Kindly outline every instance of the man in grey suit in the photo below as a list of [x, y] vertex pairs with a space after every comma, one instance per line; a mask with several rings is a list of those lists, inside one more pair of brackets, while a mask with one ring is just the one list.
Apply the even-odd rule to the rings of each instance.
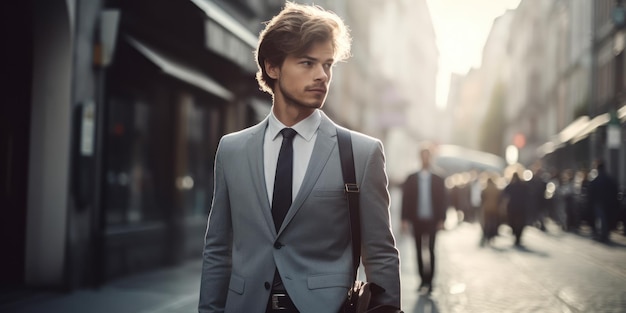
[[[267, 118], [255, 126], [224, 136], [220, 142], [215, 162], [215, 190], [205, 238], [199, 308], [199, 312], [286, 312], [335, 313], [339, 311], [354, 280], [353, 272], [349, 213], [337, 143], [337, 126], [320, 110], [325, 101], [332, 76], [333, 64], [350, 56], [350, 34], [338, 15], [316, 6], [287, 2], [284, 9], [268, 23], [262, 33], [256, 54], [258, 67], [257, 79], [262, 89], [273, 96], [273, 107]], [[383, 148], [381, 141], [356, 132], [351, 132], [357, 183], [360, 188], [362, 243], [362, 261], [368, 281], [381, 285], [386, 291], [372, 298], [373, 305], [383, 304], [400, 308], [399, 258], [390, 224], [388, 183]]]

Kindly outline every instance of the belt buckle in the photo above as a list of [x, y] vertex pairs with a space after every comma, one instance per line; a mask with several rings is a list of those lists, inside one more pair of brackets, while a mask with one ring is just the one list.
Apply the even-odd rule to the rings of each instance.
[[287, 308], [288, 307], [280, 306], [280, 299], [286, 297], [287, 295], [283, 293], [276, 293], [271, 295], [272, 309], [275, 310], [286, 310]]

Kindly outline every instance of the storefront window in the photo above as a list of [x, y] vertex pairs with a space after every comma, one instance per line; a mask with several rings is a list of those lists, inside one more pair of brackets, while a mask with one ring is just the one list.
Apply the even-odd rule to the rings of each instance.
[[212, 107], [188, 94], [182, 94], [178, 106], [178, 117], [176, 159], [176, 180], [177, 206], [183, 209], [186, 216], [206, 215], [209, 209], [212, 197], [213, 181], [213, 160], [221, 128], [219, 116], [219, 111], [216, 107]]
[[152, 148], [149, 133], [151, 111], [145, 102], [117, 98], [110, 101], [108, 109], [108, 120], [106, 132], [106, 157], [104, 193], [104, 199], [107, 224], [123, 224], [162, 219], [163, 208], [157, 204], [154, 180], [155, 166], [150, 152]]
[[222, 130], [220, 106], [188, 93], [176, 91], [172, 102], [151, 103], [130, 97], [113, 97], [109, 104], [107, 120], [104, 201], [107, 225], [120, 225], [150, 222], [167, 222], [177, 218], [196, 216], [206, 217], [211, 205], [213, 186], [213, 165], [215, 152]]

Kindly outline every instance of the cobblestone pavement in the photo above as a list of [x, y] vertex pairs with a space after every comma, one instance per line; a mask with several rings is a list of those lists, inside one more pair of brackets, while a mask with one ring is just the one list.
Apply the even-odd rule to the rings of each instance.
[[522, 240], [523, 247], [514, 247], [510, 228], [501, 225], [500, 234], [492, 244], [484, 247], [479, 246], [481, 229], [479, 224], [463, 223], [457, 225], [449, 220], [447, 229], [439, 232], [436, 243], [437, 263], [434, 290], [430, 296], [419, 295], [416, 290], [420, 280], [416, 276], [415, 252], [413, 238], [398, 235], [398, 245], [402, 254], [403, 308], [406, 313], [437, 312], [445, 313], [468, 312], [626, 312], [626, 240], [621, 234], [611, 234], [612, 243], [608, 245], [596, 242], [587, 236], [563, 232], [554, 226], [543, 232], [533, 227], [526, 227]]
[[[419, 283], [416, 272], [415, 249], [413, 238], [399, 233], [399, 210], [397, 201], [392, 201], [392, 222], [401, 256], [403, 310], [408, 313], [534, 312], [532, 313], [626, 312], [626, 237], [616, 233], [611, 234], [611, 244], [604, 244], [594, 241], [585, 233], [580, 234], [566, 233], [551, 225], [546, 233], [532, 227], [527, 227], [522, 238], [523, 248], [515, 248], [510, 230], [507, 226], [500, 226], [500, 234], [492, 245], [483, 247], [479, 245], [481, 230], [479, 224], [458, 223], [455, 214], [449, 214], [445, 229], [439, 232], [436, 243], [437, 263], [433, 292], [429, 295], [421, 295], [416, 291]], [[109, 283], [101, 288], [77, 290], [71, 293], [35, 292], [22, 295], [18, 292], [0, 295], [0, 312], [107, 313], [136, 313], [197, 312], [200, 262], [195, 260], [174, 268], [168, 268], [123, 278]], [[392, 200], [398, 197], [397, 191], [392, 191]]]

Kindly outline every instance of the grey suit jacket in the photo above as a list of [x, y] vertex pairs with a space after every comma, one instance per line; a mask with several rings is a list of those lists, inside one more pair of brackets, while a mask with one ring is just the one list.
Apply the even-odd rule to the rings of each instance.
[[[351, 243], [348, 206], [343, 190], [343, 181], [336, 137], [336, 125], [322, 112], [322, 119], [310, 161], [302, 185], [291, 206], [279, 231], [274, 227], [264, 179], [263, 148], [264, 134], [268, 120], [241, 131], [224, 136], [220, 142], [215, 162], [215, 189], [205, 237], [199, 307], [199, 312], [265, 312], [275, 269], [278, 268], [283, 282], [292, 300], [301, 312], [324, 313], [337, 313], [352, 283]], [[357, 182], [360, 188], [362, 243], [362, 261], [368, 281], [374, 282], [386, 289], [385, 293], [372, 301], [400, 307], [399, 258], [390, 224], [388, 183], [382, 144], [376, 139], [352, 131], [352, 136]]]

